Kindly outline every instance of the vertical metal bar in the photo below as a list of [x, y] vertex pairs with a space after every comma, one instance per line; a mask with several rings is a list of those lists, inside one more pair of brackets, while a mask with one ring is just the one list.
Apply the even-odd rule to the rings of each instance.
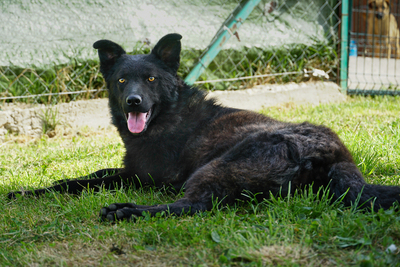
[[258, 4], [262, 0], [248, 0], [243, 3], [241, 3], [236, 7], [234, 11], [230, 16], [232, 16], [225, 21], [223, 26], [220, 30], [213, 42], [209, 45], [208, 49], [203, 55], [199, 61], [196, 65], [187, 76], [184, 81], [191, 86], [198, 78], [201, 74], [218, 54], [224, 45], [243, 23]]
[[[349, 49], [347, 50], [349, 54], [348, 55], [347, 77], [347, 90], [350, 89], [349, 86], [349, 79], [351, 82], [350, 74], [356, 72], [357, 68], [357, 63], [358, 55], [356, 55], [356, 58], [350, 58], [350, 54], [351, 44], [354, 36], [355, 38], [356, 45], [357, 47], [357, 43], [358, 35], [353, 32], [353, 27], [352, 23], [353, 19], [353, 0], [348, 0], [349, 9], [348, 12], [348, 28], [349, 26], [348, 33], [348, 41]], [[351, 71], [349, 71], [350, 65], [352, 63], [353, 63], [351, 67]]]
[[343, 93], [346, 93], [348, 88], [347, 89], [348, 69], [348, 47], [349, 25], [349, 1], [347, 0], [342, 0], [342, 11], [341, 32], [341, 54], [340, 75], [340, 84]]

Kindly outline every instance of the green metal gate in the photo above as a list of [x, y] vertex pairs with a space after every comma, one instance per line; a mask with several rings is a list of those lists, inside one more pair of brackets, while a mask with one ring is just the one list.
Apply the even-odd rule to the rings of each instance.
[[[343, 90], [350, 94], [379, 95], [400, 95], [400, 66], [399, 31], [400, 19], [399, 14], [400, 8], [400, 4], [398, 0], [384, 1], [384, 5], [383, 9], [372, 0], [344, 0], [342, 3], [342, 19], [341, 84]], [[392, 29], [390, 34], [385, 28]]]

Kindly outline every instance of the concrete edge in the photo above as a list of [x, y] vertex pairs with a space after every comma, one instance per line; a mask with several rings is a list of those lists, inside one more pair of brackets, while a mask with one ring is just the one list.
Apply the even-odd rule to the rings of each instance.
[[[111, 118], [108, 106], [108, 99], [97, 99], [93, 100], [81, 100], [68, 103], [64, 103], [51, 107], [47, 107], [44, 105], [38, 105], [28, 108], [21, 108], [17, 105], [9, 107], [5, 110], [0, 111], [0, 141], [8, 133], [31, 136], [40, 136], [42, 133], [42, 118], [45, 110], [49, 108], [53, 111], [57, 112], [60, 123], [66, 127], [77, 128], [88, 127], [94, 129], [99, 129], [106, 128], [111, 126]], [[305, 83], [290, 83], [282, 85], [260, 85], [249, 89], [237, 91], [219, 91], [209, 92], [208, 97], [216, 98], [218, 102], [225, 106], [258, 111], [266, 107], [274, 106], [285, 103], [293, 103], [301, 105], [306, 104], [318, 105], [324, 103], [342, 102], [346, 100], [346, 96], [340, 92], [340, 88], [337, 84], [330, 82], [309, 82]]]

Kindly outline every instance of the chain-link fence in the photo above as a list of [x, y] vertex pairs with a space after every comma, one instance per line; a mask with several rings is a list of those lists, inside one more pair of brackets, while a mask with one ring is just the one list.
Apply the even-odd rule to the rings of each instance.
[[396, 95], [400, 95], [400, 37], [398, 24], [400, 25], [400, 0], [354, 0], [353, 2], [351, 15], [350, 50], [348, 78], [348, 88], [347, 92], [350, 94], [370, 94], [375, 95], [379, 94]]
[[[181, 77], [186, 77], [230, 15], [242, 1], [236, 0], [175, 0], [171, 1], [151, 0], [106, 0], [92, 1], [70, 0], [53, 1], [15, 0], [2, 0], [0, 12], [0, 102], [54, 103], [86, 98], [102, 97], [107, 94], [103, 80], [99, 72], [97, 56], [92, 44], [99, 39], [109, 39], [122, 45], [130, 53], [148, 53], [159, 38], [167, 33], [176, 32], [183, 35], [183, 48], [179, 73]], [[330, 80], [336, 82], [338, 69], [338, 30], [340, 22], [339, 11], [341, 1], [333, 0], [265, 0], [260, 1], [243, 24], [224, 46], [222, 50], [201, 75], [197, 82], [200, 87], [211, 90], [240, 89], [263, 83], [280, 83], [305, 81], [316, 78], [309, 72], [321, 73]]]

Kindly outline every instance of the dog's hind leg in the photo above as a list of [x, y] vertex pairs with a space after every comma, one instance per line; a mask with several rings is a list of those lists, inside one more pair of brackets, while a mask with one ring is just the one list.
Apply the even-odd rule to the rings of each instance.
[[[47, 188], [34, 190], [30, 191], [20, 191], [12, 192], [8, 193], [8, 198], [11, 199], [16, 198], [17, 194], [26, 196], [35, 195], [39, 195], [43, 194], [47, 192], [63, 192], [72, 194], [76, 194], [86, 189], [93, 189], [97, 192], [102, 185], [107, 189], [112, 189], [119, 188], [123, 184], [129, 185], [132, 184], [139, 184], [135, 177], [131, 174], [123, 171], [118, 173], [118, 171], [124, 169], [104, 169], [83, 177], [77, 179], [69, 180], [64, 181], [56, 185]], [[109, 176], [106, 175], [117, 172], [117, 174]], [[97, 177], [99, 178], [92, 178]]]
[[396, 202], [400, 203], [400, 187], [396, 186], [390, 186], [367, 184], [362, 177], [362, 175], [354, 163], [347, 162], [342, 162], [333, 164], [328, 175], [331, 180], [330, 187], [331, 193], [333, 193], [335, 199], [340, 198], [344, 193], [343, 202], [345, 206], [356, 205], [361, 208], [364, 208], [377, 210], [381, 208], [388, 209]]

